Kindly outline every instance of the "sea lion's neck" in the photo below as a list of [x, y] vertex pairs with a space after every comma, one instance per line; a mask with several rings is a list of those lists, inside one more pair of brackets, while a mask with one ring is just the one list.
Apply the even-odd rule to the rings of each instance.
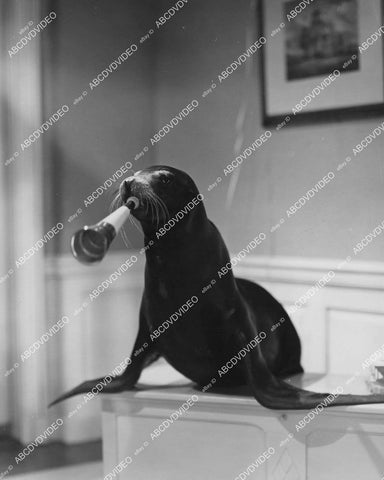
[[191, 238], [204, 231], [209, 223], [204, 206], [200, 204], [191, 212], [182, 216], [174, 215], [169, 218], [167, 222], [156, 225], [149, 223], [142, 222], [141, 226], [143, 230], [145, 238], [145, 245], [151, 244], [156, 245], [160, 249], [168, 248], [176, 245], [180, 245], [191, 242]]
[[203, 208], [201, 211], [197, 211], [188, 217], [183, 219], [176, 223], [171, 222], [162, 226], [158, 229], [145, 232], [146, 259], [149, 266], [157, 264], [160, 259], [163, 262], [172, 263], [172, 261], [180, 261], [180, 256], [185, 255], [192, 257], [197, 256], [209, 238], [209, 233], [212, 227]]

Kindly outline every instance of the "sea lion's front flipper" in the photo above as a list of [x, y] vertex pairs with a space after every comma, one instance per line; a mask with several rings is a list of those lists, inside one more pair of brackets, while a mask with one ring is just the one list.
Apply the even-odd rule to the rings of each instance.
[[[127, 366], [121, 375], [111, 377], [107, 376], [92, 380], [86, 381], [69, 391], [65, 393], [49, 404], [50, 407], [64, 400], [76, 395], [88, 393], [97, 386], [97, 391], [101, 393], [116, 393], [132, 389], [138, 380], [143, 369], [158, 358], [159, 354], [154, 350], [146, 323], [146, 322], [141, 314], [139, 332], [130, 358], [131, 364], [127, 359], [125, 363]], [[135, 351], [139, 354], [134, 355]]]
[[129, 389], [124, 381], [121, 376], [112, 377], [112, 381], [109, 382], [108, 376], [107, 376], [96, 379], [86, 381], [69, 391], [65, 393], [56, 399], [48, 405], [48, 409], [49, 408], [58, 403], [71, 397], [81, 394], [85, 394], [89, 393], [96, 388], [96, 393], [100, 391], [100, 393], [116, 393], [125, 390]]
[[249, 351], [243, 359], [243, 366], [248, 383], [257, 401], [266, 408], [288, 410], [311, 409], [317, 406], [321, 403], [325, 406], [342, 406], [362, 404], [367, 404], [384, 403], [384, 395], [353, 395], [341, 394], [330, 397], [330, 393], [317, 393], [301, 389], [287, 383], [273, 375], [269, 369], [263, 356], [259, 345], [251, 349], [249, 347], [249, 342], [256, 337], [258, 333], [249, 318], [242, 322], [242, 327], [237, 328], [236, 335], [237, 341], [240, 348], [245, 348]]

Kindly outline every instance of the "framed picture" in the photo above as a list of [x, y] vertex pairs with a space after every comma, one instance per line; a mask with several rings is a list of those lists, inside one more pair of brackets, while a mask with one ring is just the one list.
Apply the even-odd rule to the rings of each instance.
[[262, 22], [262, 35], [267, 39], [263, 49], [263, 88], [264, 124], [278, 123], [288, 116], [298, 120], [340, 118], [347, 118], [364, 114], [384, 112], [384, 85], [383, 42], [384, 32], [382, 8], [382, 0], [263, 0], [261, 16]]

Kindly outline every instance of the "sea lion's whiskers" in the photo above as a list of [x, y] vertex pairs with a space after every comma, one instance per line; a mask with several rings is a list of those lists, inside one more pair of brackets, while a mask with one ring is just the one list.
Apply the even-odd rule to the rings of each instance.
[[160, 220], [160, 214], [159, 205], [157, 201], [155, 196], [154, 195], [152, 191], [151, 193], [151, 197], [154, 203], [154, 204], [156, 211], [156, 227], [159, 228]]
[[152, 217], [156, 219], [157, 222], [157, 211], [153, 197], [150, 190], [146, 190], [147, 198], [147, 200], [149, 204], [151, 207], [151, 213]]
[[156, 227], [159, 228], [160, 220], [160, 210], [159, 205], [160, 205], [157, 199], [155, 194], [152, 191], [148, 193], [153, 201], [156, 211]]
[[164, 211], [169, 218], [169, 211], [167, 206], [163, 199], [157, 194], [154, 191], [153, 193], [154, 195], [159, 202], [162, 206]]
[[161, 212], [164, 217], [164, 222], [167, 218], [167, 209], [164, 208], [164, 203], [160, 197], [154, 192], [152, 192], [155, 200], [157, 203]]
[[[132, 244], [129, 241], [124, 227], [122, 227], [120, 232], [121, 234], [122, 239], [124, 244], [128, 249], [132, 248]], [[128, 217], [131, 218], [131, 217], [132, 216]]]
[[146, 198], [147, 203], [151, 210], [151, 216], [154, 217], [155, 217], [155, 208], [154, 210], [153, 202], [152, 202], [150, 197], [149, 196], [147, 197]]
[[118, 188], [114, 189], [111, 195], [114, 196], [118, 195], [120, 192], [120, 187], [116, 187]]
[[123, 203], [119, 192], [117, 192], [117, 194], [110, 204], [109, 211], [111, 213], [121, 206], [123, 205]]
[[158, 195], [154, 192], [152, 192], [155, 198], [158, 202], [162, 212], [165, 218], [164, 217], [164, 222], [166, 222], [169, 218], [170, 216], [169, 211], [165, 203], [160, 197], [159, 195]]
[[156, 200], [153, 196], [152, 198], [156, 213], [156, 226], [157, 230], [159, 228], [160, 220], [160, 214], [158, 204], [156, 201]]
[[109, 212], [112, 213], [115, 209], [116, 204], [118, 199], [118, 196], [116, 196], [111, 202], [109, 208]]
[[148, 215], [149, 205], [149, 203], [147, 199], [145, 199], [145, 207], [146, 205], [145, 215]]
[[137, 223], [136, 219], [134, 219], [131, 215], [129, 218], [130, 223], [135, 226], [136, 230], [137, 229], [142, 235], [143, 233], [141, 229]]
[[[146, 188], [145, 190], [140, 192], [139, 200], [142, 205], [145, 205], [145, 215], [148, 215], [149, 209], [150, 205], [151, 206], [148, 196], [148, 191]], [[152, 213], [152, 210], [151, 211]]]

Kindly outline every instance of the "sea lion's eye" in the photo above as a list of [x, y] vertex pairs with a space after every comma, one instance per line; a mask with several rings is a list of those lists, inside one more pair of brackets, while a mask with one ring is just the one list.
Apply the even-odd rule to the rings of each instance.
[[162, 177], [161, 177], [160, 181], [164, 184], [169, 184], [171, 181], [172, 180], [168, 177], [164, 177], [166, 176]]

